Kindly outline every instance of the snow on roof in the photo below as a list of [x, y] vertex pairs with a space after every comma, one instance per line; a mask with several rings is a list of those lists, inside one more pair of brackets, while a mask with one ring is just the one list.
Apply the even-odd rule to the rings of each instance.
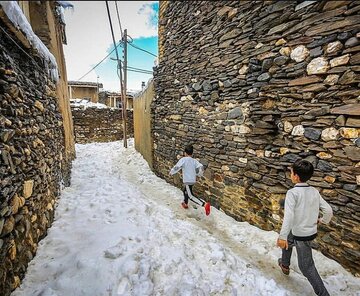
[[39, 38], [33, 31], [31, 26], [28, 21], [18, 4], [17, 1], [0, 1], [0, 5], [8, 18], [17, 29], [24, 33], [25, 36], [31, 45], [39, 54], [45, 61], [45, 64], [47, 68], [49, 75], [52, 80], [57, 82], [59, 78], [57, 63], [55, 58], [48, 49]]
[[82, 109], [86, 110], [88, 108], [94, 108], [101, 109], [110, 108], [104, 104], [100, 103], [96, 103], [90, 102], [91, 101], [84, 99], [80, 99], [76, 98], [74, 99], [70, 99], [70, 106], [75, 108], [76, 109]]
[[95, 88], [100, 87], [98, 88], [103, 88], [103, 84], [101, 83], [93, 82], [89, 82], [73, 81], [68, 81], [68, 85], [72, 86], [87, 87], [91, 87]]
[[60, 17], [62, 23], [65, 24], [64, 10], [69, 8], [72, 9], [74, 8], [74, 6], [71, 2], [67, 1], [56, 1], [57, 5], [58, 3], [59, 5], [56, 9], [57, 12]]
[[65, 9], [68, 8], [74, 8], [74, 4], [73, 6], [72, 2], [68, 1], [56, 1], [59, 5]]

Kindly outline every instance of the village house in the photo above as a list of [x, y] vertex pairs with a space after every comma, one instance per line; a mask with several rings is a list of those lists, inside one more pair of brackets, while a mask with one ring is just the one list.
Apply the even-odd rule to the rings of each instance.
[[95, 103], [99, 102], [99, 89], [103, 89], [103, 85], [101, 83], [93, 82], [68, 81], [69, 91], [70, 100], [73, 99], [84, 99], [89, 101]]
[[[101, 103], [107, 105], [108, 107], [121, 108], [122, 105], [121, 100], [121, 94], [117, 92], [114, 92], [104, 91], [99, 93], [99, 103]], [[133, 101], [134, 97], [133, 94], [128, 92], [127, 95], [127, 110], [132, 110], [133, 108]]]

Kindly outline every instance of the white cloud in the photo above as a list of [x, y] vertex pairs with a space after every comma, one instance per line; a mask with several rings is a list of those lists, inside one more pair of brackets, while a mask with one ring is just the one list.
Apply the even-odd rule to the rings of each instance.
[[[77, 80], [88, 71], [98, 62], [105, 57], [109, 48], [113, 42], [110, 29], [105, 1], [74, 1], [74, 10], [67, 10], [65, 14], [67, 41], [68, 45], [64, 46], [68, 77], [69, 80]], [[118, 5], [122, 28], [127, 28], [129, 35], [133, 38], [157, 36], [157, 27], [152, 25], [150, 20], [154, 17], [154, 12], [149, 5], [158, 1], [117, 1]], [[120, 39], [120, 31], [114, 1], [109, 1], [109, 3], [116, 41]], [[87, 81], [96, 81], [97, 75], [93, 70], [86, 78]]]

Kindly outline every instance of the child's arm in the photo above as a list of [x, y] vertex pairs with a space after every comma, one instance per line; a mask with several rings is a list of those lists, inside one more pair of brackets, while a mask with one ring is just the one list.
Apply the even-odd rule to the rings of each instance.
[[180, 171], [183, 165], [183, 159], [182, 157], [172, 169], [171, 168], [170, 175], [173, 175]]
[[292, 228], [293, 224], [294, 214], [294, 210], [296, 202], [294, 196], [291, 192], [288, 191], [286, 195], [286, 200], [285, 204], [284, 217], [282, 226], [279, 237], [277, 241], [277, 245], [281, 248], [288, 248], [287, 238]]
[[320, 196], [320, 208], [323, 215], [319, 220], [320, 223], [328, 224], [330, 221], [333, 215], [333, 211], [330, 205]]
[[198, 161], [196, 161], [196, 167], [195, 172], [196, 170], [196, 175], [202, 177], [203, 175], [203, 165]]

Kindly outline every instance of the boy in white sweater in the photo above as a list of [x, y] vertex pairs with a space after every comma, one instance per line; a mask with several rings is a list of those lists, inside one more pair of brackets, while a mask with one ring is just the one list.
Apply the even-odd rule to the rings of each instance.
[[[185, 156], [180, 159], [174, 167], [170, 170], [170, 175], [173, 175], [182, 170], [183, 179], [184, 187], [183, 192], [184, 196], [184, 200], [181, 204], [183, 208], [188, 209], [188, 200], [190, 199], [195, 203], [205, 207], [206, 215], [209, 215], [210, 211], [210, 204], [206, 203], [202, 200], [198, 198], [193, 195], [192, 187], [196, 182], [196, 176], [203, 176], [203, 165], [198, 161], [192, 157], [193, 153], [193, 145], [189, 145], [185, 147]], [[194, 200], [195, 199], [199, 200], [200, 204]]]
[[[318, 190], [306, 183], [312, 176], [314, 170], [313, 166], [310, 162], [303, 160], [298, 160], [292, 165], [291, 172], [291, 179], [295, 186], [287, 192], [285, 200], [285, 207], [284, 218], [277, 244], [282, 250], [282, 258], [279, 258], [278, 262], [284, 274], [288, 275], [290, 271], [289, 268], [292, 251], [292, 247], [295, 246], [297, 251], [299, 268], [303, 274], [309, 281], [317, 295], [325, 296], [329, 295], [320, 276], [314, 264], [310, 242], [317, 236], [317, 223], [329, 223], [333, 214], [332, 209], [328, 203], [322, 198]], [[323, 216], [319, 219], [319, 212], [321, 209]]]

